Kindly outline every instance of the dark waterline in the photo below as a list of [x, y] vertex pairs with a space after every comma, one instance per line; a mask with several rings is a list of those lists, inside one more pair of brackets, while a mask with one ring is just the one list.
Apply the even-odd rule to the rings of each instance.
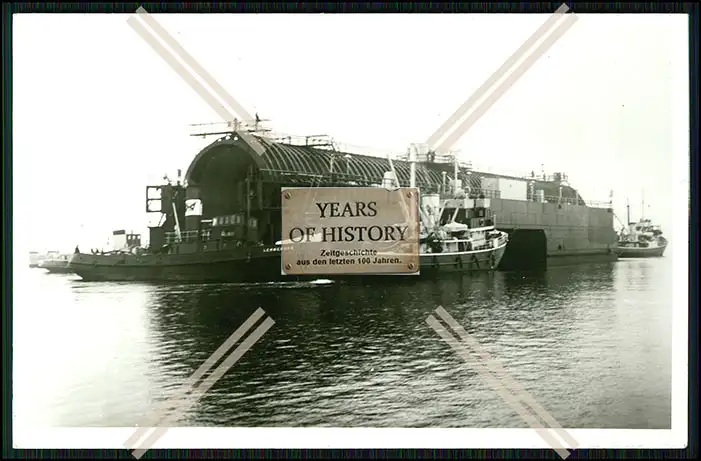
[[281, 285], [153, 285], [130, 283], [84, 283], [74, 276], [50, 275], [35, 269], [16, 269], [14, 293], [14, 415], [16, 424], [62, 426], [135, 426], [151, 413], [156, 403], [171, 396], [196, 368], [259, 306], [277, 322], [247, 354], [176, 424], [185, 426], [527, 427], [526, 423], [445, 344], [424, 320], [441, 305], [564, 427], [597, 428], [671, 428], [671, 257], [552, 269], [544, 274], [507, 272], [447, 276], [440, 280], [364, 288], [360, 286], [295, 284]]

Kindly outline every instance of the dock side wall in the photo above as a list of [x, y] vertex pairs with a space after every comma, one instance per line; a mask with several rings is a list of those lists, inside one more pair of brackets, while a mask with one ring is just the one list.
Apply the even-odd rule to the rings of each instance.
[[569, 257], [576, 257], [579, 261], [583, 257], [615, 259], [616, 234], [614, 228], [614, 217], [611, 210], [603, 208], [592, 208], [578, 205], [547, 203], [501, 199], [491, 199], [491, 207], [496, 215], [496, 226], [510, 231], [527, 230], [543, 230], [547, 239], [546, 248], [548, 266], [566, 264]]

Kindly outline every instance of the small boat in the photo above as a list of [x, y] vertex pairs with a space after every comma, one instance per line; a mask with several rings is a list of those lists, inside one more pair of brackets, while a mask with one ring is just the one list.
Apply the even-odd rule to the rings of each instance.
[[618, 258], [639, 258], [662, 257], [668, 244], [668, 240], [663, 236], [663, 232], [661, 226], [653, 224], [651, 220], [643, 217], [637, 222], [630, 222], [630, 208], [628, 204], [628, 225], [627, 229], [624, 227], [619, 234], [617, 248]]
[[37, 267], [47, 270], [49, 273], [64, 274], [71, 274], [75, 271], [69, 266], [72, 255], [64, 254], [52, 251], [47, 253], [47, 257], [39, 262]]

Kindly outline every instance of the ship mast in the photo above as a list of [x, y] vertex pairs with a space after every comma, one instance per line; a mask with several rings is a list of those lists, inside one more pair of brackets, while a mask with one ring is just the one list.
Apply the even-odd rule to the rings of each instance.
[[642, 202], [641, 207], [642, 205], [641, 216], [641, 221], [644, 220], [645, 216], [645, 206], [644, 189], [642, 192]]
[[410, 146], [409, 151], [410, 173], [410, 187], [414, 188], [416, 185], [416, 150], [415, 146]]
[[457, 155], [454, 155], [454, 167], [453, 196], [457, 196], [458, 190], [457, 191], [458, 179], [458, 160]]
[[627, 222], [626, 226], [630, 226], [631, 221], [630, 220], [630, 204], [629, 199], [626, 199], [627, 218]]

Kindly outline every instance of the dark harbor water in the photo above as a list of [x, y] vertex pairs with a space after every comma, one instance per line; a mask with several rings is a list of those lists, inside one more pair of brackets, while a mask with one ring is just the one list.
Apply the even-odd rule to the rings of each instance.
[[157, 402], [168, 398], [213, 351], [260, 306], [277, 323], [176, 425], [194, 426], [529, 427], [424, 321], [435, 308], [442, 305], [564, 427], [669, 429], [671, 417], [671, 257], [654, 260], [630, 260], [609, 264], [556, 268], [542, 274], [503, 273], [456, 276], [395, 286], [290, 285], [280, 286], [110, 284], [81, 282], [76, 276], [50, 275], [35, 269], [16, 269], [14, 284], [14, 424], [45, 426], [132, 426], [143, 423]]

